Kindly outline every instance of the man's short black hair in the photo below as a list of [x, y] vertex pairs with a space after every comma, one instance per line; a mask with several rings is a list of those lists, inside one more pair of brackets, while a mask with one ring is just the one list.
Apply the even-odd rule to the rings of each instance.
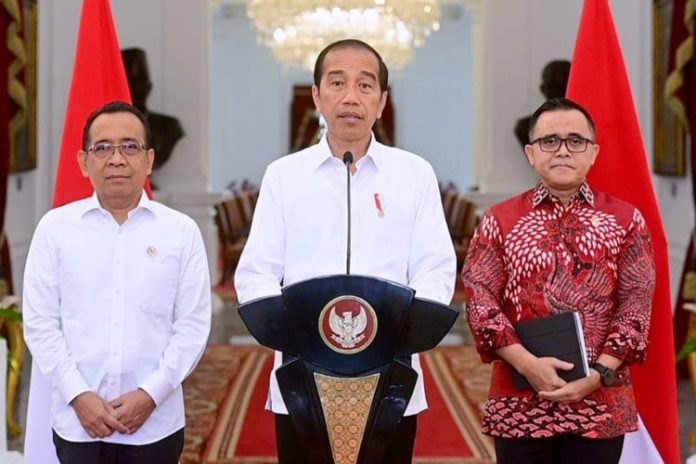
[[314, 72], [314, 84], [319, 88], [322, 76], [325, 57], [329, 51], [347, 48], [355, 48], [367, 50], [375, 56], [379, 64], [379, 74], [378, 78], [380, 87], [380, 91], [385, 92], [388, 87], [388, 70], [380, 54], [370, 45], [358, 39], [345, 39], [331, 43], [321, 51], [315, 63]]
[[130, 113], [136, 116], [142, 124], [144, 129], [146, 147], [151, 147], [152, 137], [151, 129], [145, 115], [136, 107], [128, 103], [121, 101], [113, 101], [106, 104], [91, 113], [87, 119], [83, 129], [82, 144], [82, 150], [87, 151], [90, 144], [90, 139], [89, 132], [94, 121], [97, 117], [103, 114], [124, 113]]
[[594, 139], [596, 132], [595, 124], [591, 116], [587, 110], [579, 104], [569, 99], [560, 97], [549, 100], [543, 103], [531, 116], [529, 124], [529, 139], [533, 140], [533, 133], [537, 122], [540, 116], [544, 113], [552, 111], [576, 110], [581, 112], [585, 117], [588, 123], [591, 133], [592, 138]]

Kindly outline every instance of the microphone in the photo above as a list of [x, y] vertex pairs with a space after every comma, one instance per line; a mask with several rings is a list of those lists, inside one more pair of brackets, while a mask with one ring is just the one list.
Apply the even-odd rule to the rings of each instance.
[[351, 248], [351, 175], [350, 168], [353, 161], [353, 156], [350, 151], [346, 151], [343, 156], [343, 162], [346, 166], [347, 178], [347, 238], [346, 261], [346, 274], [350, 276]]

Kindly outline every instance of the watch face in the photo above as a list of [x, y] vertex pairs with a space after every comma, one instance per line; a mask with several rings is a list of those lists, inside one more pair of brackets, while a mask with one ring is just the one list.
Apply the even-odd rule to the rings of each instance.
[[615, 382], [616, 378], [616, 374], [614, 370], [607, 367], [599, 363], [595, 363], [592, 367], [600, 373], [601, 381], [602, 386], [611, 386]]
[[605, 372], [603, 373], [602, 378], [603, 382], [602, 383], [606, 386], [612, 386], [616, 379], [616, 374], [614, 370], [607, 368]]

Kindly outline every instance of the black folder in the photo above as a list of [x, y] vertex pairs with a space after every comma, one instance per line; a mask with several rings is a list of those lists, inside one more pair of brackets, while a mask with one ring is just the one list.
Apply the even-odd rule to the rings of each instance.
[[[571, 371], [558, 370], [558, 375], [566, 381], [576, 380], [589, 375], [589, 367], [585, 348], [581, 318], [577, 312], [565, 312], [550, 316], [526, 321], [514, 326], [517, 334], [523, 346], [537, 357], [553, 357], [575, 364]], [[513, 385], [518, 389], [523, 389], [531, 387], [525, 377], [513, 370]]]

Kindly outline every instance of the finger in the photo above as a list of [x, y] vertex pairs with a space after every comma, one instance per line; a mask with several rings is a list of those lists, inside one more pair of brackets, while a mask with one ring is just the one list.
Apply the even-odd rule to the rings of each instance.
[[120, 397], [116, 399], [111, 401], [108, 403], [111, 407], [116, 408], [117, 408], [122, 405], [123, 405], [124, 401], [122, 397]]
[[114, 407], [110, 404], [106, 404], [105, 406], [108, 413], [111, 417], [115, 418], [122, 423], [123, 423], [123, 418], [126, 414], [126, 409], [123, 404], [120, 405], [116, 407]]
[[105, 419], [106, 424], [112, 429], [117, 431], [123, 434], [127, 434], [128, 432], [128, 428], [120, 421], [113, 416], [107, 416]]
[[568, 370], [572, 370], [574, 366], [574, 364], [566, 361], [561, 360], [557, 358], [552, 358], [552, 366], [556, 369]]
[[103, 438], [107, 437], [111, 435], [112, 431], [107, 425], [103, 424], [102, 423], [99, 427], [98, 425], [96, 432], [97, 438]]

